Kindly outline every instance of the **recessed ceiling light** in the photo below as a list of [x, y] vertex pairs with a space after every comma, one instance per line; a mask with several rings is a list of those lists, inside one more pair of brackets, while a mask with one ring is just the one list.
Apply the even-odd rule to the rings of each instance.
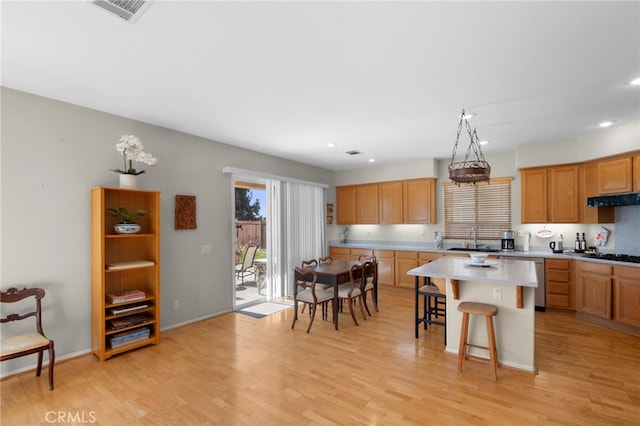
[[490, 142], [487, 140], [483, 140], [478, 142], [480, 143], [478, 144], [482, 145], [486, 145]]
[[375, 162], [376, 160], [374, 158], [370, 158], [368, 161], [371, 163]]
[[629, 82], [629, 85], [636, 86], [640, 86], [640, 77], [637, 78]]
[[337, 146], [337, 143], [328, 143], [328, 147], [331, 147], [332, 148]]
[[614, 121], [604, 121], [599, 124], [599, 127], [604, 128], [610, 127], [610, 126], [614, 124]]

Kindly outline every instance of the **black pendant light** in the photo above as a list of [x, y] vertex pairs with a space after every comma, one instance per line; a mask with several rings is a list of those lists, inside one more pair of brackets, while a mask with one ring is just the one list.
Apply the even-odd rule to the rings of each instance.
[[[479, 182], [489, 182], [491, 167], [485, 159], [480, 146], [476, 130], [472, 132], [464, 110], [463, 108], [461, 115], [455, 143], [449, 168], [449, 176], [450, 180], [458, 185], [462, 184], [467, 185], [474, 185]], [[467, 133], [469, 134], [470, 142], [464, 160], [456, 162], [455, 159], [461, 132], [462, 131], [463, 121], [466, 126]], [[474, 155], [471, 155], [472, 150]]]

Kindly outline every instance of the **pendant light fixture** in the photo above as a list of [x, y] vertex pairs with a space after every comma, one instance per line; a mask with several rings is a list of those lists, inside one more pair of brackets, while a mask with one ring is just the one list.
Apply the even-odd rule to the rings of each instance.
[[[489, 181], [491, 168], [489, 164], [485, 159], [480, 146], [476, 130], [475, 128], [472, 133], [464, 108], [461, 114], [455, 143], [449, 168], [449, 176], [450, 180], [458, 185], [462, 184], [467, 185], [474, 185], [479, 182]], [[456, 162], [455, 159], [463, 123], [465, 124], [467, 132], [470, 138], [470, 142], [463, 161]], [[474, 155], [471, 155], [472, 150]]]

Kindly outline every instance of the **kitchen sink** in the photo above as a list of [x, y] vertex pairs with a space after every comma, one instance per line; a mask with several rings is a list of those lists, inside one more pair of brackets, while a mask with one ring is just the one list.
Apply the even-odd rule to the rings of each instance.
[[499, 249], [481, 248], [471, 248], [456, 247], [447, 249], [449, 251], [455, 251], [476, 252], [487, 252], [496, 253], [501, 251]]

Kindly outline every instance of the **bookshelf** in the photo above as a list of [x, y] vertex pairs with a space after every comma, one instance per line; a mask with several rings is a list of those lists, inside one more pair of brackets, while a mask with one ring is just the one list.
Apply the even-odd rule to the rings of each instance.
[[[92, 333], [92, 352], [102, 362], [115, 355], [147, 345], [160, 344], [160, 192], [151, 191], [104, 187], [95, 187], [91, 191]], [[119, 222], [105, 209], [124, 207], [132, 211], [142, 209], [147, 211], [144, 217], [137, 221], [141, 226], [141, 231], [136, 234], [116, 234], [112, 227]]]

